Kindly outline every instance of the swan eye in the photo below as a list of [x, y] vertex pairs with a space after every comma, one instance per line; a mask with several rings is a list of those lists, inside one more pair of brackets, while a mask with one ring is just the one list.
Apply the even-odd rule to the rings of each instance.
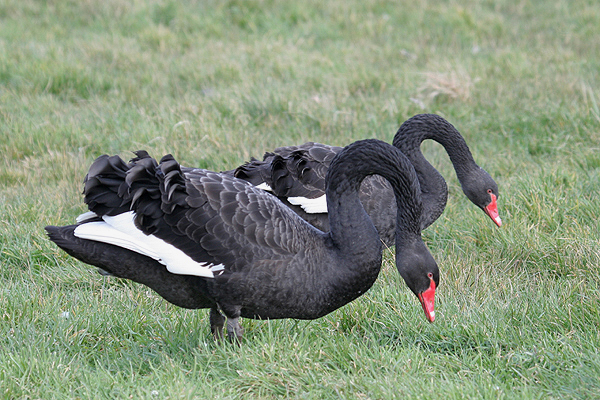
[[429, 279], [433, 279], [433, 273], [429, 272], [427, 275]]
[[488, 189], [487, 192], [488, 194], [492, 194], [492, 189]]

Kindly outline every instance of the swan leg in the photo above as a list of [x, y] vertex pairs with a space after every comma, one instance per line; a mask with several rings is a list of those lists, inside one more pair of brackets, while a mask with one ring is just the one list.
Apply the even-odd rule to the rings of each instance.
[[227, 318], [227, 333], [229, 341], [233, 343], [240, 343], [242, 339], [243, 331], [242, 327], [240, 325], [239, 320], [239, 316], [234, 318]]
[[217, 304], [210, 309], [209, 319], [210, 321], [211, 331], [216, 342], [221, 342], [224, 337], [223, 330], [225, 323], [225, 317], [220, 313]]

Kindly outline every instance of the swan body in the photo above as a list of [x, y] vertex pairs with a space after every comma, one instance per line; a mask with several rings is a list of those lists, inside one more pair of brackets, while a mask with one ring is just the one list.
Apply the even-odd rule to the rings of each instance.
[[[423, 207], [420, 224], [422, 229], [428, 228], [441, 215], [447, 202], [448, 190], [446, 182], [439, 172], [427, 161], [420, 150], [421, 143], [429, 138], [442, 144], [450, 157], [465, 195], [488, 215], [499, 227], [502, 223], [497, 208], [498, 188], [496, 183], [487, 172], [476, 164], [464, 139], [455, 127], [442, 117], [434, 114], [420, 114], [409, 119], [403, 123], [394, 137], [393, 144], [405, 154], [414, 166], [420, 184]], [[302, 145], [282, 147], [266, 153], [262, 161], [254, 159], [232, 171], [225, 172], [245, 180], [274, 194], [307, 221], [322, 230], [329, 230], [325, 191], [325, 177], [332, 159], [343, 147], [330, 146], [318, 143], [309, 142]], [[394, 245], [396, 213], [394, 195], [390, 184], [380, 176], [369, 176], [363, 181], [359, 196], [367, 212], [371, 217], [384, 243], [389, 246]]]
[[220, 338], [227, 318], [227, 333], [231, 340], [243, 336], [238, 317], [315, 319], [325, 315], [364, 294], [376, 280], [381, 266], [382, 246], [377, 232], [359, 199], [358, 193], [363, 178], [377, 173], [390, 182], [398, 209], [396, 216], [396, 265], [406, 283], [419, 299], [428, 319], [434, 321], [434, 294], [439, 282], [439, 269], [421, 238], [420, 220], [422, 207], [418, 183], [413, 167], [403, 154], [391, 145], [371, 139], [349, 145], [332, 159], [325, 179], [330, 231], [326, 232], [316, 229], [273, 196], [245, 181], [227, 174], [182, 167], [169, 154], [157, 162], [142, 150], [128, 165], [118, 157], [101, 156], [93, 163], [85, 180], [84, 196], [90, 212], [84, 214], [75, 225], [46, 227], [50, 239], [69, 254], [110, 274], [147, 285], [173, 304], [188, 308], [210, 308], [211, 331]]

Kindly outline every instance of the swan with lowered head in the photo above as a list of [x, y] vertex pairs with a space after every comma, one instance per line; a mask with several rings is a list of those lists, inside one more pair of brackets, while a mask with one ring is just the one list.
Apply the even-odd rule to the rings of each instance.
[[[428, 228], [441, 215], [446, 205], [448, 194], [447, 184], [442, 176], [425, 158], [420, 150], [421, 143], [428, 138], [441, 144], [447, 151], [465, 195], [488, 215], [496, 225], [501, 226], [502, 222], [497, 209], [498, 187], [496, 183], [486, 171], [476, 164], [464, 139], [455, 127], [442, 117], [434, 114], [419, 114], [402, 123], [394, 138], [392, 144], [405, 154], [414, 166], [420, 184], [423, 207], [420, 224], [422, 229]], [[303, 218], [323, 231], [329, 230], [325, 189], [325, 177], [333, 157], [343, 148], [310, 142], [302, 145], [277, 148], [272, 152], [266, 152], [263, 161], [253, 159], [234, 170], [226, 172], [251, 183], [274, 194]], [[365, 209], [372, 219], [384, 243], [389, 246], [393, 245], [395, 240], [396, 207], [393, 190], [388, 182], [380, 176], [370, 176], [363, 181], [359, 195]]]
[[396, 267], [408, 286], [418, 298], [429, 321], [434, 321], [434, 293], [439, 284], [439, 268], [421, 238], [420, 222], [422, 207], [418, 182], [412, 165], [398, 149], [381, 141], [371, 139], [352, 143], [333, 158], [325, 180], [330, 231], [324, 233], [310, 225], [273, 196], [244, 181], [228, 175], [199, 169], [183, 168], [168, 154], [158, 163], [142, 151], [128, 165], [118, 157], [101, 156], [93, 163], [85, 180], [84, 193], [90, 212], [83, 215], [75, 225], [46, 227], [50, 239], [72, 256], [116, 276], [144, 284], [175, 305], [188, 308], [210, 308], [210, 325], [215, 338], [221, 337], [226, 318], [229, 339], [242, 338], [239, 317], [267, 319], [276, 318], [314, 319], [325, 315], [363, 295], [377, 278], [382, 263], [382, 245], [377, 232], [359, 199], [359, 188], [364, 177], [377, 174], [390, 182], [398, 209], [396, 217]]

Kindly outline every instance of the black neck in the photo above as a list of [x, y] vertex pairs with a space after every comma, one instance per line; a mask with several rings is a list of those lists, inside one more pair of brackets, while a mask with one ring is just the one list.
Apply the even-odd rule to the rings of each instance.
[[394, 146], [400, 149], [412, 162], [420, 182], [425, 210], [423, 216], [422, 227], [426, 227], [441, 215], [446, 204], [447, 198], [447, 186], [443, 177], [425, 158], [420, 149], [421, 143], [428, 138], [441, 144], [448, 154], [461, 184], [468, 175], [469, 171], [478, 168], [464, 139], [454, 126], [443, 118], [433, 114], [422, 114], [411, 118], [402, 124], [395, 136], [393, 142]]
[[418, 182], [411, 163], [402, 153], [393, 147], [378, 140], [370, 139], [357, 142], [348, 146], [335, 157], [328, 171], [326, 192], [328, 205], [331, 237], [336, 246], [349, 254], [366, 253], [381, 246], [379, 237], [369, 217], [360, 202], [358, 194], [361, 183], [366, 176], [377, 174], [388, 180], [393, 187], [398, 207], [397, 220], [397, 230], [420, 233], [420, 220], [422, 207]]
[[443, 118], [433, 114], [420, 114], [406, 121], [399, 129], [394, 138], [393, 144], [402, 151], [414, 164], [425, 165], [431, 166], [423, 156], [420, 150], [420, 146], [423, 141], [427, 139], [433, 140], [439, 143], [444, 147], [450, 158], [459, 179], [463, 178], [470, 169], [478, 168], [464, 139], [455, 127]]

